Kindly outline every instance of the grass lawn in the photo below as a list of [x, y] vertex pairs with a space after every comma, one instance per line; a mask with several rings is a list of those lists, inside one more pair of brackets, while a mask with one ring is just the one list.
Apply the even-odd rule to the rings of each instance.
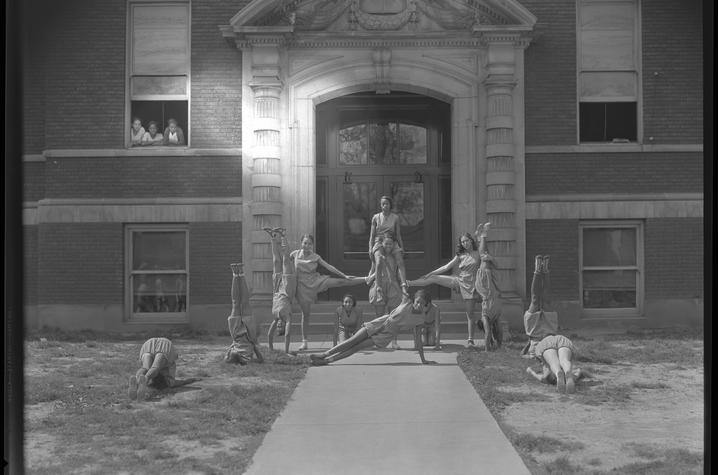
[[27, 473], [44, 474], [71, 473], [243, 473], [255, 451], [309, 366], [308, 358], [301, 356], [293, 358], [264, 348], [265, 364], [253, 362], [246, 366], [227, 364], [222, 361], [229, 337], [172, 338], [179, 352], [177, 379], [199, 378], [197, 382], [154, 394], [148, 402], [130, 401], [127, 395], [127, 380], [139, 368], [138, 355], [143, 338], [126, 341], [108, 340], [94, 334], [54, 334], [40, 340], [37, 334], [25, 343], [25, 463]]
[[593, 378], [579, 381], [574, 395], [557, 394], [555, 387], [540, 383], [525, 372], [529, 365], [538, 371], [539, 366], [535, 361], [522, 358], [519, 354], [526, 338], [510, 342], [501, 350], [489, 353], [464, 349], [457, 358], [460, 366], [533, 474], [703, 474], [703, 336], [660, 332], [589, 338], [571, 335], [579, 352], [577, 365], [593, 373]]

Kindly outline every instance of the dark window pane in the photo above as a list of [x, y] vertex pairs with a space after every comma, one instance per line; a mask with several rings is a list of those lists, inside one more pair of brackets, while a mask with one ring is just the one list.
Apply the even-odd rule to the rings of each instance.
[[405, 252], [405, 258], [419, 257], [423, 257], [425, 244], [424, 239], [424, 183], [392, 182], [391, 187], [394, 206], [394, 212], [399, 216], [401, 229], [400, 230]]
[[636, 228], [623, 228], [605, 229], [589, 228], [583, 230], [583, 266], [588, 267], [601, 266], [605, 267], [614, 266], [631, 266], [636, 265], [637, 261], [636, 254]]
[[133, 310], [135, 313], [158, 312], [181, 312], [186, 311], [187, 285], [187, 278], [185, 274], [172, 274], [152, 275], [140, 274], [132, 276], [134, 293], [133, 294]]
[[630, 270], [614, 270], [612, 271], [583, 271], [583, 304], [584, 308], [636, 308], [636, 271]]
[[371, 221], [378, 198], [377, 184], [373, 182], [358, 182], [358, 183], [343, 184], [344, 228], [344, 259], [368, 259], [368, 247], [370, 232]]
[[627, 103], [616, 103], [606, 103], [606, 141], [613, 141], [614, 139], [623, 140], [636, 141], [637, 135], [637, 115], [636, 111], [637, 105], [635, 102]]
[[580, 139], [581, 142], [602, 142], [606, 140], [605, 135], [605, 103], [580, 103], [579, 107]]
[[183, 232], [133, 232], [133, 270], [184, 270], [186, 258], [185, 248], [186, 242], [186, 234]]
[[135, 117], [140, 118], [143, 127], [147, 130], [149, 121], [155, 121], [158, 125], [158, 131], [161, 135], [167, 126], [169, 118], [173, 118], [177, 121], [178, 127], [182, 129], [186, 142], [189, 138], [187, 117], [187, 101], [131, 101], [131, 114], [130, 121]]
[[615, 140], [624, 141], [622, 140], [637, 141], [637, 102], [581, 102], [579, 106], [579, 138], [581, 142], [610, 142]]

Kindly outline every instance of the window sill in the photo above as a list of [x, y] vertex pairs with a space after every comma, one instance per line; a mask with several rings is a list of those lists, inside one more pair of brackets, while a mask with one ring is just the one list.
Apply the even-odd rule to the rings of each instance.
[[533, 146], [527, 145], [524, 152], [528, 154], [553, 153], [613, 153], [658, 152], [703, 152], [703, 144], [655, 144], [657, 145], [634, 143], [622, 143], [618, 144], [610, 143], [585, 143], [577, 145], [539, 145]]
[[196, 148], [168, 146], [149, 146], [124, 149], [51, 149], [43, 151], [43, 158], [78, 158], [91, 157], [95, 158], [108, 157], [137, 157], [160, 156], [235, 156], [233, 157], [241, 156], [242, 152], [242, 148]]

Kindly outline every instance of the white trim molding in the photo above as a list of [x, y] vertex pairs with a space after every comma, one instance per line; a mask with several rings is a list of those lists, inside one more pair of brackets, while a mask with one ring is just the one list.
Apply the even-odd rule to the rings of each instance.
[[551, 219], [635, 219], [658, 218], [702, 218], [704, 213], [703, 199], [697, 200], [629, 200], [577, 201], [570, 201], [526, 202], [526, 220]]
[[242, 198], [233, 198], [159, 198], [149, 199], [47, 199], [36, 202], [24, 202], [23, 207], [23, 225], [33, 225], [48, 223], [167, 223], [190, 222], [242, 222]]
[[208, 157], [231, 156], [241, 157], [242, 153], [242, 148], [219, 148], [215, 149], [207, 148], [200, 149], [183, 147], [138, 147], [140, 148], [120, 149], [50, 149], [43, 151], [42, 156], [46, 158], [94, 158], [117, 157], [141, 157], [164, 156], [174, 156], [178, 157], [187, 156], [204, 156]]

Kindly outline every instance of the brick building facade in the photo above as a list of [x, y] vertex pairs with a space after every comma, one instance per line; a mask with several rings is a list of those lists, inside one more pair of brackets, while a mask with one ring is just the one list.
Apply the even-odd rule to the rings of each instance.
[[[28, 325], [124, 330], [165, 324], [224, 329], [229, 303], [230, 262], [244, 262], [257, 315], [269, 319], [271, 257], [262, 226], [283, 224], [293, 231], [316, 233], [318, 252], [339, 268], [358, 275], [363, 264], [352, 261], [351, 234], [363, 236], [360, 224], [349, 224], [348, 192], [368, 186], [378, 194], [405, 192], [422, 210], [406, 211], [408, 227], [427, 248], [407, 249], [417, 255], [410, 272], [425, 273], [450, 259], [457, 235], [489, 220], [495, 225], [488, 245], [498, 261], [509, 323], [520, 327], [536, 254], [550, 254], [554, 297], [563, 327], [700, 325], [703, 317], [703, 152], [702, 15], [700, 2], [555, 0], [342, 1], [74, 0], [59, 3], [39, 0], [26, 3], [23, 54], [23, 200], [26, 320]], [[365, 123], [394, 131], [404, 128], [422, 139], [423, 146], [396, 152], [396, 163], [348, 164], [346, 133]], [[187, 145], [131, 147], [129, 125], [135, 115], [167, 125], [167, 111], [178, 114]], [[441, 111], [425, 118], [386, 111]], [[455, 296], [443, 295], [444, 306], [460, 305]]]

